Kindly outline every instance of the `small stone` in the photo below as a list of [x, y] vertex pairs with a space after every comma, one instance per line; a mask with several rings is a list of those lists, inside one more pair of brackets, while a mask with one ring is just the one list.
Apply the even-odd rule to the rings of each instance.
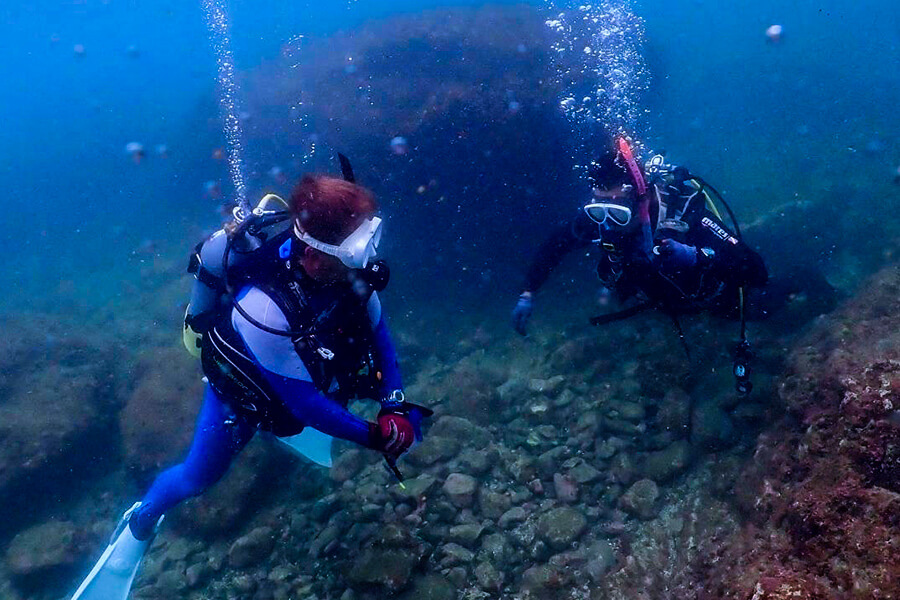
[[422, 467], [426, 467], [441, 461], [445, 461], [453, 458], [459, 453], [461, 444], [458, 438], [443, 437], [436, 435], [429, 435], [422, 443], [418, 444], [406, 455], [406, 459], [415, 466]]
[[443, 568], [447, 568], [469, 563], [474, 560], [474, 553], [467, 549], [455, 543], [449, 543], [442, 546], [440, 549], [442, 557], [439, 564]]
[[549, 565], [542, 564], [532, 566], [525, 571], [522, 577], [522, 587], [527, 597], [540, 598], [545, 598], [552, 597], [555, 591], [563, 587], [564, 583], [563, 575], [560, 570]]
[[606, 573], [616, 564], [617, 558], [617, 553], [612, 543], [607, 540], [600, 540], [595, 543], [587, 550], [586, 555], [591, 557], [585, 566], [586, 571], [596, 585], [605, 581]]
[[352, 564], [346, 573], [349, 583], [355, 587], [363, 588], [373, 585], [382, 586], [392, 593], [402, 589], [408, 584], [413, 570], [419, 560], [419, 556], [414, 549], [386, 548], [367, 548]]
[[491, 563], [485, 562], [481, 562], [475, 569], [475, 576], [480, 587], [486, 591], [491, 592], [499, 592], [503, 584], [503, 576]]
[[457, 458], [461, 467], [466, 471], [475, 475], [483, 475], [490, 471], [492, 466], [490, 458], [487, 452], [480, 450], [476, 450], [468, 448], [461, 452]]
[[507, 464], [507, 469], [515, 481], [522, 484], [525, 484], [530, 481], [536, 476], [537, 472], [536, 466], [534, 460], [526, 456], [519, 456]]
[[452, 473], [447, 478], [443, 486], [443, 490], [455, 507], [464, 508], [472, 506], [477, 488], [477, 481], [471, 476], [459, 473]]
[[501, 529], [509, 529], [510, 525], [523, 522], [527, 519], [527, 513], [524, 508], [516, 506], [510, 509], [503, 514], [499, 519], [498, 524]]
[[598, 457], [602, 459], [607, 459], [611, 458], [622, 448], [626, 445], [623, 440], [614, 437], [603, 439], [598, 441], [595, 451]]
[[428, 432], [429, 437], [434, 436], [442, 437], [461, 441], [465, 441], [466, 446], [477, 450], [486, 447], [491, 441], [493, 436], [487, 429], [478, 425], [467, 419], [453, 416], [446, 415], [439, 418], [434, 424]]
[[354, 477], [363, 468], [363, 456], [360, 450], [354, 448], [342, 452], [334, 462], [330, 470], [330, 476], [333, 481], [341, 483]]
[[275, 543], [275, 536], [273, 530], [268, 527], [258, 527], [234, 542], [230, 548], [228, 556], [229, 564], [235, 568], [244, 568], [258, 564], [266, 560], [273, 550]]
[[467, 548], [471, 548], [474, 546], [484, 530], [484, 525], [474, 524], [464, 524], [451, 527], [446, 538], [450, 542], [459, 544]]
[[502, 564], [512, 556], [513, 550], [504, 534], [495, 533], [484, 536], [479, 556], [484, 560], [496, 564]]
[[644, 458], [641, 470], [645, 478], [651, 479], [659, 483], [665, 483], [686, 470], [691, 460], [691, 445], [685, 440], [681, 440], [660, 451], [647, 453]]
[[566, 549], [583, 534], [587, 526], [587, 520], [581, 511], [572, 507], [561, 507], [550, 510], [539, 518], [537, 528], [537, 532], [554, 550], [559, 551]]
[[556, 497], [560, 502], [569, 503], [573, 503], [577, 501], [579, 493], [578, 485], [571, 477], [565, 476], [557, 472], [553, 477], [554, 487]]
[[435, 477], [427, 474], [422, 474], [415, 478], [408, 479], [404, 481], [404, 487], [397, 486], [393, 486], [392, 490], [403, 496], [414, 498], [418, 498], [428, 493], [437, 481]]
[[193, 550], [192, 544], [182, 538], [177, 538], [170, 543], [166, 548], [166, 557], [173, 561], [180, 561], [185, 559], [190, 555]]
[[196, 589], [203, 586], [208, 580], [213, 573], [212, 566], [207, 562], [201, 562], [190, 566], [186, 569], [185, 576], [185, 580], [189, 588]]
[[10, 573], [20, 578], [41, 577], [48, 573], [70, 568], [78, 563], [79, 550], [76, 543], [77, 531], [73, 523], [65, 521], [50, 521], [50, 522], [26, 529], [15, 536], [9, 544], [6, 553], [6, 563]]
[[529, 390], [534, 393], [542, 393], [548, 396], [554, 396], [560, 392], [565, 379], [562, 375], [558, 375], [547, 379], [532, 379], [529, 383]]
[[710, 450], [720, 450], [731, 446], [737, 439], [733, 423], [727, 412], [716, 403], [712, 401], [708, 401], [699, 404], [694, 408], [691, 434], [692, 441], [698, 448]]
[[[430, 573], [414, 578], [410, 587], [398, 600], [456, 600], [457, 594], [455, 587], [449, 579], [433, 573]], [[465, 577], [465, 570], [463, 569], [463, 574]]]
[[687, 434], [690, 423], [690, 412], [691, 400], [689, 395], [680, 388], [671, 388], [665, 394], [660, 404], [656, 417], [658, 424], [665, 430], [671, 431], [679, 436]]
[[659, 496], [659, 491], [656, 483], [648, 479], [641, 479], [633, 484], [619, 499], [619, 503], [622, 509], [631, 514], [643, 520], [648, 520], [654, 518], [659, 512], [656, 506], [656, 501]]
[[568, 471], [568, 475], [576, 482], [583, 485], [595, 481], [601, 477], [601, 472], [585, 462], [581, 462], [581, 463], [573, 467]]
[[481, 513], [485, 518], [494, 519], [498, 519], [510, 508], [512, 504], [511, 500], [507, 494], [500, 493], [493, 491], [486, 487], [482, 487], [479, 492], [479, 504]]
[[620, 419], [634, 423], [640, 422], [644, 419], [646, 412], [643, 406], [636, 402], [621, 400], [614, 403], [609, 414], [611, 417]]

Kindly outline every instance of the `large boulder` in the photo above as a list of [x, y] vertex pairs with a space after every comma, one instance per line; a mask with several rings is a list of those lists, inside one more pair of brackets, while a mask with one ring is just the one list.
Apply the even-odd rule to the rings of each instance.
[[185, 454], [194, 433], [194, 426], [201, 403], [203, 386], [198, 362], [180, 348], [156, 348], [146, 352], [140, 358], [135, 368], [136, 378], [134, 389], [119, 417], [125, 463], [139, 483], [145, 484], [161, 470], [178, 462]]
[[3, 518], [0, 522], [0, 533], [15, 531], [40, 515], [43, 508], [57, 505], [65, 500], [75, 487], [70, 483], [99, 475], [111, 468], [118, 453], [115, 417], [120, 407], [119, 394], [120, 375], [124, 370], [118, 362], [127, 360], [127, 352], [102, 335], [76, 334], [65, 324], [32, 316], [19, 319], [4, 319], [0, 324], [3, 334], [0, 346], [0, 496]]
[[820, 320], [793, 349], [779, 393], [789, 415], [772, 430], [760, 436], [753, 457], [734, 485], [735, 499], [750, 521], [741, 532], [703, 561], [716, 566], [708, 572], [706, 592], [717, 598], [844, 598], [850, 595], [871, 598], [895, 596], [900, 588], [894, 546], [900, 534], [900, 431], [896, 424], [900, 399], [900, 268], [894, 266], [883, 270], [862, 287], [859, 295], [833, 314]]

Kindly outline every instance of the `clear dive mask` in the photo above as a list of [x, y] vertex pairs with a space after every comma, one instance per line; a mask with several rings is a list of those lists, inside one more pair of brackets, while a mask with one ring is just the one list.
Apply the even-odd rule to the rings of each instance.
[[623, 227], [629, 224], [632, 217], [632, 212], [630, 208], [621, 204], [610, 202], [596, 202], [584, 206], [584, 210], [588, 216], [590, 218], [599, 225], [602, 225], [610, 220], [614, 224]]
[[355, 231], [342, 241], [340, 245], [329, 244], [315, 239], [301, 229], [296, 219], [293, 228], [295, 236], [302, 242], [315, 249], [338, 259], [346, 266], [352, 269], [360, 269], [365, 268], [369, 261], [376, 256], [376, 249], [380, 242], [382, 231], [382, 219], [378, 217], [373, 217], [363, 221]]

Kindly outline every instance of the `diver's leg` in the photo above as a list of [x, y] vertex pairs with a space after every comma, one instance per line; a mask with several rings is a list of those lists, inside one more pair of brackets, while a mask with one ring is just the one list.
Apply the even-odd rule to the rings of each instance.
[[145, 496], [140, 506], [132, 515], [129, 521], [130, 527], [137, 539], [145, 539], [151, 536], [158, 520], [165, 512], [185, 499], [199, 495], [219, 480], [226, 472], [233, 458], [245, 447], [256, 431], [254, 426], [235, 416], [213, 390], [207, 386], [190, 450], [184, 462], [165, 471], [158, 476]]

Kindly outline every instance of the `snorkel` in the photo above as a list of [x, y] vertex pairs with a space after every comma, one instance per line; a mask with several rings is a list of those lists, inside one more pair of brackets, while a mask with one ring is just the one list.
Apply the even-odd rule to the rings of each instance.
[[638, 212], [643, 239], [641, 241], [641, 249], [647, 258], [651, 257], [653, 245], [650, 212], [650, 197], [646, 181], [634, 156], [632, 148], [625, 136], [619, 136], [616, 141], [618, 152], [635, 187]]

